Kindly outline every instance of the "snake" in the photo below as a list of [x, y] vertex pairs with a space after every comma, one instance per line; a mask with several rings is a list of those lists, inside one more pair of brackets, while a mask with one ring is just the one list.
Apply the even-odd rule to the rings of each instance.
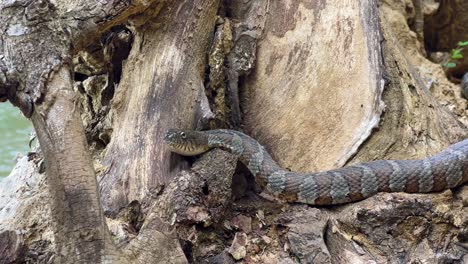
[[281, 168], [274, 160], [262, 145], [248, 135], [238, 131], [226, 129], [221, 129], [201, 131], [174, 129], [168, 129], [164, 137], [164, 142], [172, 152], [186, 156], [195, 156], [208, 151], [213, 148], [221, 148], [237, 156], [239, 161], [244, 164], [255, 178], [256, 183], [265, 191], [272, 196], [284, 201], [302, 203], [313, 205], [331, 205], [348, 203], [361, 200], [382, 192], [428, 193], [441, 191], [462, 185], [468, 181], [468, 139], [454, 144], [434, 155], [423, 159], [405, 160], [378, 160], [352, 165], [330, 170], [311, 173], [297, 173]]
[[465, 98], [468, 99], [468, 72], [464, 74], [462, 78], [461, 84], [462, 90], [462, 92]]

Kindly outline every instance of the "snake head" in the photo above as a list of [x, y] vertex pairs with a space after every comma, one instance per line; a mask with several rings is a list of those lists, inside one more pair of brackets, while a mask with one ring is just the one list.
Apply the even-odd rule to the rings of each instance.
[[169, 129], [166, 133], [164, 137], [164, 141], [171, 151], [181, 155], [188, 156], [192, 156], [200, 154], [205, 152], [209, 149], [207, 135], [200, 131], [190, 131], [175, 129]]

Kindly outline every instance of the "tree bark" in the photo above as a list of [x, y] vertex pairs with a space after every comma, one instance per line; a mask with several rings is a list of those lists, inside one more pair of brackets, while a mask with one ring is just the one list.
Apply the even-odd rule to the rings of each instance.
[[169, 152], [163, 144], [163, 137], [166, 130], [172, 127], [192, 128], [196, 126], [198, 119], [204, 115], [203, 101], [205, 96], [203, 87], [206, 59], [206, 52], [216, 19], [218, 1], [208, 0], [204, 1], [175, 2], [165, 5], [156, 18], [146, 20], [143, 25], [135, 29], [135, 38], [133, 46], [139, 48], [132, 50], [125, 66], [123, 77], [113, 100], [113, 129], [118, 132], [114, 134], [107, 148], [103, 163], [108, 169], [101, 180], [102, 202], [106, 211], [113, 214], [133, 200], [140, 200], [147, 195], [151, 189], [172, 179], [184, 166], [180, 158]]
[[[435, 99], [442, 76], [430, 87], [421, 69], [429, 65], [423, 59], [417, 69], [413, 65], [419, 48], [405, 46], [418, 38], [401, 39], [411, 34], [402, 1], [249, 1], [110, 1], [104, 5], [99, 2], [16, 1], [0, 5], [0, 27], [5, 34], [0, 37], [0, 100], [9, 100], [32, 119], [42, 150], [22, 160], [32, 176], [21, 181], [0, 193], [33, 193], [28, 197], [1, 197], [9, 202], [0, 202], [0, 240], [13, 241], [16, 245], [3, 249], [11, 260], [50, 263], [102, 262], [147, 263], [233, 263], [234, 259], [254, 263], [293, 262], [334, 263], [463, 261], [468, 219], [466, 190], [436, 194], [380, 194], [361, 202], [332, 208], [318, 208], [272, 201], [257, 189], [244, 167], [236, 165], [235, 157], [221, 150], [212, 151], [195, 160], [172, 155], [163, 144], [164, 131], [170, 127], [192, 129], [227, 127], [242, 129], [263, 144], [283, 167], [298, 171], [316, 171], [369, 160], [419, 158], [436, 152], [467, 135], [466, 127], [444, 106]], [[84, 111], [86, 131], [80, 123], [80, 108]], [[39, 207], [41, 213], [30, 215], [31, 207]], [[42, 173], [41, 154], [45, 160], [46, 174]], [[404, 26], [394, 18], [402, 16]], [[20, 235], [12, 230], [27, 230]]]
[[117, 1], [104, 5], [91, 2], [56, 2], [42, 1], [11, 1], [0, 6], [0, 18], [3, 35], [0, 42], [2, 79], [0, 81], [0, 97], [9, 99], [14, 105], [18, 106], [25, 115], [31, 118], [39, 139], [45, 159], [49, 191], [52, 197], [51, 203], [56, 249], [55, 260], [59, 263], [68, 263], [85, 262], [89, 263], [112, 262], [120, 262], [124, 260], [110, 238], [100, 204], [97, 183], [92, 162], [85, 139], [84, 132], [77, 109], [73, 87], [70, 60], [73, 51], [69, 47], [73, 44], [79, 47], [86, 35], [98, 31], [97, 23], [104, 29], [110, 24], [100, 19], [109, 16], [122, 19], [122, 13], [131, 11], [135, 7], [129, 7], [128, 3]]
[[351, 2], [339, 1], [332, 2], [294, 1], [293, 5], [277, 2], [269, 2], [263, 34], [258, 43], [257, 63], [253, 74], [247, 77], [243, 89], [244, 129], [268, 148], [281, 165], [296, 171], [311, 171], [334, 168], [343, 165], [357, 150], [378, 124], [384, 106], [381, 100], [384, 82], [380, 43], [382, 39], [379, 24], [377, 1], [366, 2], [362, 1]]
[[55, 230], [57, 253], [57, 261], [62, 262], [89, 262], [96, 263], [110, 261], [120, 261], [118, 254], [110, 238], [100, 204], [93, 164], [88, 150], [83, 129], [72, 90], [72, 82], [69, 65], [63, 64], [47, 81], [48, 91], [43, 100], [51, 104], [37, 105], [31, 119], [35, 128], [46, 162], [49, 187], [53, 198], [52, 213], [55, 219]]

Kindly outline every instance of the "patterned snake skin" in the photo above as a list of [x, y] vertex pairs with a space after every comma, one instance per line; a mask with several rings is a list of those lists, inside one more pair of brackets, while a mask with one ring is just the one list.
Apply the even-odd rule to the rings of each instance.
[[386, 160], [374, 161], [327, 171], [303, 174], [287, 171], [278, 166], [265, 149], [256, 141], [243, 133], [231, 130], [187, 131], [170, 129], [166, 134], [165, 141], [171, 150], [182, 155], [196, 155], [204, 152], [212, 148], [222, 148], [238, 155], [241, 162], [246, 165], [255, 178], [257, 183], [268, 192], [274, 196], [290, 202], [298, 202], [315, 205], [326, 205], [346, 203], [360, 200], [371, 196], [379, 192], [394, 192], [423, 193], [439, 191], [461, 185], [468, 181], [468, 139], [450, 146], [434, 156], [419, 160]]
[[468, 71], [467, 74], [466, 72], [462, 78], [461, 85], [463, 94], [467, 100], [468, 98]]

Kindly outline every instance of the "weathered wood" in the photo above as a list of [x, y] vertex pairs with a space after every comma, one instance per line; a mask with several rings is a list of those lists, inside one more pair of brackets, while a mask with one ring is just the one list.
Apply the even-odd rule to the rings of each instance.
[[[0, 229], [23, 230], [30, 261], [50, 259], [62, 262], [118, 260], [138, 263], [201, 262], [207, 260], [233, 262], [232, 255], [254, 263], [291, 262], [295, 260], [346, 263], [369, 261], [377, 262], [424, 259], [428, 261], [463, 260], [461, 243], [466, 243], [466, 191], [454, 196], [449, 192], [437, 195], [382, 194], [359, 203], [325, 210], [266, 201], [251, 192], [232, 204], [230, 187], [235, 188], [240, 176], [230, 184], [235, 164], [234, 158], [219, 150], [205, 154], [192, 171], [182, 171], [190, 162], [168, 152], [162, 144], [162, 135], [168, 127], [184, 128], [203, 127], [212, 116], [204, 94], [203, 84], [212, 85], [206, 75], [221, 65], [226, 67], [223, 78], [227, 106], [232, 111], [238, 97], [241, 105], [227, 123], [237, 124], [240, 112], [246, 131], [266, 145], [284, 166], [307, 171], [378, 158], [408, 158], [425, 156], [466, 135], [465, 130], [445, 108], [439, 106], [406, 58], [384, 16], [384, 2], [379, 14], [376, 1], [224, 1], [218, 14], [229, 19], [215, 19], [219, 1], [198, 0], [181, 2], [128, 2], [110, 1], [104, 6], [92, 1], [61, 1], [45, 19], [55, 15], [76, 22], [71, 25], [72, 36], [50, 52], [51, 60], [37, 69], [44, 76], [38, 99], [30, 98], [23, 81], [30, 67], [20, 66], [23, 71], [10, 71], [3, 60], [14, 61], [10, 47], [26, 45], [16, 52], [26, 52], [33, 41], [21, 42], [14, 33], [23, 28], [7, 21], [0, 25], [8, 34], [0, 38], [0, 101], [6, 98], [17, 103], [27, 115], [32, 102], [32, 114], [47, 161], [47, 181], [31, 187], [26, 183], [18, 188], [32, 188], [30, 197], [9, 197], [18, 210], [8, 215], [8, 205], [0, 209], [0, 220], [10, 221], [0, 223]], [[95, 47], [100, 34], [116, 23], [125, 23], [135, 36], [130, 55], [123, 65], [123, 76], [110, 103], [113, 133], [110, 144], [106, 146], [100, 183], [104, 208], [117, 219], [103, 219], [94, 174], [71, 90], [71, 77], [67, 57], [89, 45]], [[220, 61], [208, 64], [207, 57], [216, 22], [227, 32], [231, 31], [231, 43], [223, 43]], [[142, 204], [137, 220], [120, 218], [130, 204]], [[110, 226], [123, 248], [117, 249], [107, 234], [106, 224]], [[387, 106], [382, 116], [381, 88], [386, 84], [382, 98]], [[67, 42], [76, 44], [75, 50], [69, 51]], [[62, 33], [58, 32], [49, 39], [60, 39]], [[38, 75], [34, 71], [31, 80], [34, 85]], [[39, 208], [35, 214], [28, 214], [32, 207]], [[28, 62], [33, 56], [26, 57], [18, 63]], [[89, 14], [91, 18], [81, 18], [81, 14]], [[242, 254], [234, 249], [237, 242]], [[52, 189], [50, 197], [43, 190]], [[238, 219], [247, 219], [241, 226]], [[55, 71], [43, 70], [54, 67]]]
[[[297, 171], [314, 171], [338, 167], [349, 161], [356, 154], [364, 160], [379, 158], [408, 156], [406, 147], [418, 142], [415, 153], [410, 153], [410, 158], [427, 155], [425, 140], [433, 140], [438, 150], [463, 136], [460, 124], [432, 99], [420, 78], [412, 68], [408, 69], [411, 77], [402, 83], [400, 75], [393, 74], [392, 61], [381, 56], [394, 56], [398, 49], [390, 36], [382, 36], [380, 15], [376, 1], [368, 2], [330, 1], [326, 2], [296, 1], [290, 5], [284, 5], [278, 2], [270, 3], [267, 10], [264, 32], [259, 40], [256, 67], [252, 75], [248, 76], [242, 89], [244, 116], [244, 130], [266, 146], [281, 166]], [[392, 91], [385, 92], [385, 104], [381, 101], [384, 84], [388, 90], [395, 84], [397, 93], [409, 86], [422, 90], [416, 93], [405, 93], [407, 103], [401, 100], [402, 94], [389, 97]], [[438, 120], [447, 121], [454, 132], [450, 135], [442, 131]], [[369, 143], [369, 137], [375, 129], [380, 136], [372, 135], [376, 143]], [[371, 147], [357, 153], [366, 141]], [[385, 120], [379, 121], [386, 104]], [[382, 43], [391, 46], [383, 51]], [[406, 64], [404, 56], [397, 58]], [[414, 101], [420, 102], [415, 106]], [[368, 151], [373, 154], [364, 154]]]
[[1, 256], [0, 263], [19, 263], [24, 261], [24, 244], [22, 236], [14, 231], [2, 231], [0, 234], [0, 258]]
[[108, 168], [100, 182], [104, 209], [114, 213], [131, 201], [145, 197], [153, 187], [167, 182], [184, 166], [180, 159], [169, 152], [163, 145], [163, 137], [166, 130], [171, 127], [191, 128], [196, 126], [196, 118], [202, 111], [203, 93], [204, 68], [209, 40], [215, 25], [218, 1], [209, 0], [183, 2], [175, 1], [166, 5], [156, 18], [145, 21], [144, 25], [135, 29], [135, 39], [132, 50], [125, 66], [123, 77], [113, 100], [113, 128], [115, 132], [107, 149], [103, 164]]
[[[466, 223], [468, 215], [458, 199], [454, 198], [449, 191], [441, 194], [380, 194], [358, 203], [347, 205], [337, 210], [310, 208], [303, 206], [296, 206], [289, 208], [279, 216], [277, 223], [288, 227], [286, 234], [290, 249], [290, 253], [302, 262], [309, 263], [394, 263], [398, 262], [409, 263], [416, 261], [427, 263], [436, 263], [442, 261], [466, 261], [466, 254], [463, 248], [466, 243], [465, 232], [463, 227]], [[311, 221], [315, 224], [310, 226]], [[451, 220], [455, 216], [455, 221]]]
[[383, 5], [382, 10], [382, 29], [385, 40], [382, 44], [386, 77], [388, 81], [383, 98], [386, 103], [385, 115], [378, 128], [361, 148], [360, 152], [351, 160], [352, 163], [384, 158], [389, 159], [412, 159], [419, 158], [433, 154], [450, 144], [466, 138], [467, 134], [465, 126], [458, 121], [448, 109], [437, 102], [417, 71], [408, 59], [406, 53], [401, 48], [391, 28], [391, 24], [386, 16], [393, 14], [386, 10], [387, 6]]
[[245, 130], [261, 142], [266, 145], [281, 166], [297, 171], [311, 171], [341, 166], [350, 158], [378, 124], [383, 107], [381, 96], [383, 88], [382, 63], [380, 47], [381, 38], [378, 13], [376, 1], [367, 2], [363, 1], [294, 1], [289, 4], [273, 0], [262, 13], [266, 18], [264, 31], [258, 42], [258, 58], [254, 72], [246, 78], [245, 84], [242, 88]]
[[44, 154], [48, 178], [48, 185], [52, 198], [52, 214], [56, 247], [55, 261], [63, 263], [71, 263], [82, 262], [97, 263], [109, 261], [122, 262], [123, 258], [110, 239], [100, 204], [97, 183], [92, 162], [85, 139], [84, 132], [76, 106], [76, 98], [73, 93], [72, 75], [70, 61], [73, 52], [72, 43], [77, 47], [86, 41], [87, 36], [109, 27], [119, 19], [127, 17], [151, 2], [131, 6], [127, 1], [110, 1], [106, 3], [95, 1], [66, 1], [52, 2], [42, 1], [12, 1], [0, 3], [0, 28], [3, 33], [0, 39], [0, 102], [6, 98], [21, 109], [24, 115], [31, 118]]
[[[55, 241], [54, 232], [55, 226], [51, 211], [52, 205], [52, 199], [47, 187], [44, 171], [40, 168], [44, 166], [43, 159], [39, 153], [35, 152], [23, 157], [19, 159], [11, 174], [7, 177], [2, 179], [0, 183], [0, 230], [21, 230], [17, 232], [22, 238], [24, 245], [24, 261], [20, 256], [15, 256], [17, 262], [22, 263], [25, 261], [31, 263], [46, 263], [55, 258], [56, 250], [52, 241]], [[5, 258], [4, 254], [0, 253], [0, 262]]]
[[87, 146], [85, 137], [79, 114], [75, 109], [74, 95], [72, 91], [72, 81], [69, 68], [65, 64], [57, 72], [52, 74], [48, 82], [49, 89], [44, 100], [50, 104], [42, 104], [37, 106], [31, 118], [37, 132], [39, 141], [45, 158], [49, 187], [52, 197], [52, 213], [55, 223], [56, 246], [59, 260], [69, 262], [81, 261], [98, 263], [104, 259], [115, 261], [119, 259], [118, 253], [110, 239], [99, 202], [99, 197], [93, 165]]

